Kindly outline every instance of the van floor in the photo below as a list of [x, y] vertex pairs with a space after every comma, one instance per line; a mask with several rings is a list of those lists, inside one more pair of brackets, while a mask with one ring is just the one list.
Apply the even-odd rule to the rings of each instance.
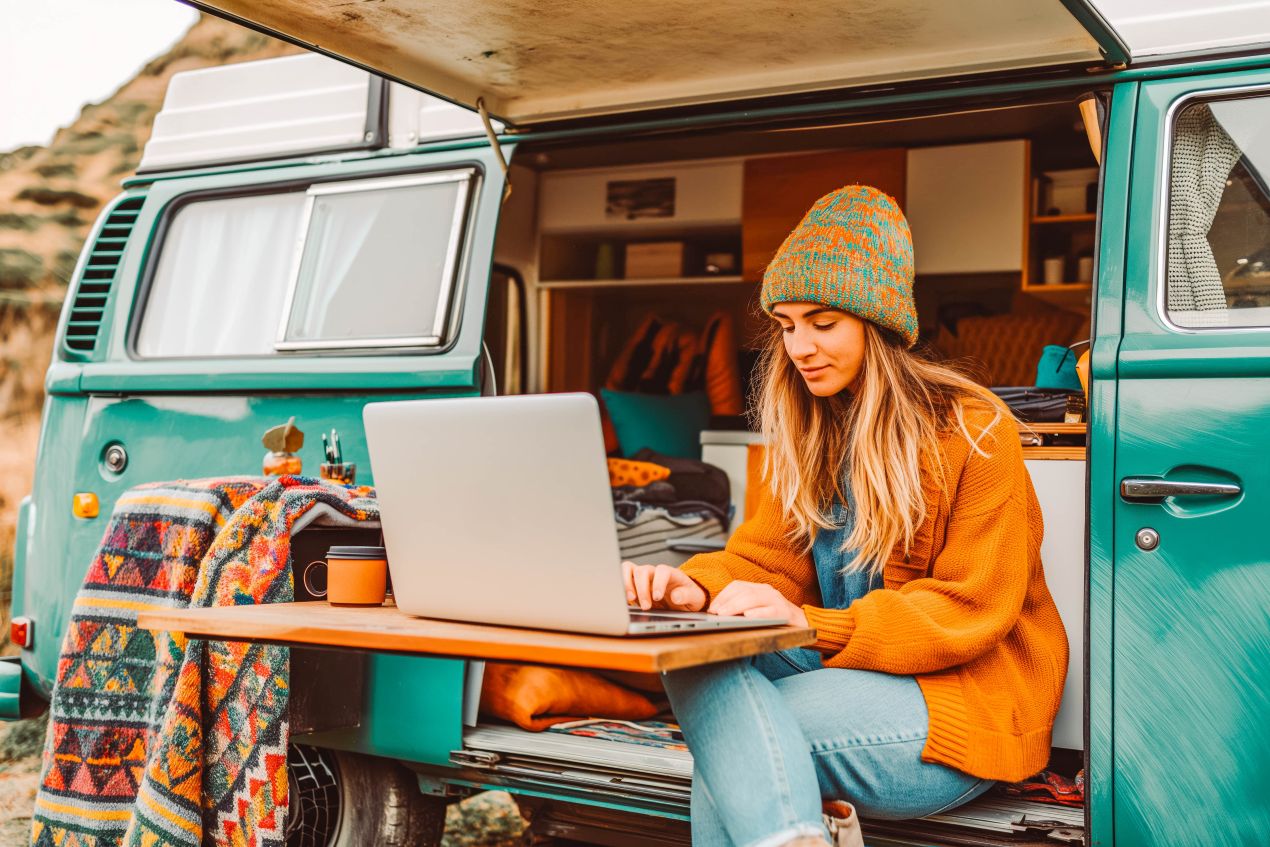
[[[453, 755], [454, 764], [473, 768], [519, 784], [601, 793], [606, 799], [688, 810], [693, 762], [690, 753], [590, 737], [549, 732], [531, 732], [505, 725], [481, 724], [464, 732], [464, 750]], [[906, 821], [863, 821], [866, 835], [888, 844], [911, 844], [983, 847], [989, 845], [1084, 844], [1084, 810], [989, 794], [944, 814]], [[607, 843], [602, 836], [585, 836], [593, 826], [614, 832], [611, 814], [568, 804], [541, 809], [534, 816], [535, 829], [541, 834]], [[676, 843], [676, 827], [670, 825], [656, 836], [644, 839], [644, 843]], [[634, 843], [620, 838], [612, 843]], [[605, 815], [603, 827], [597, 814]], [[646, 821], [641, 831], [648, 835]]]

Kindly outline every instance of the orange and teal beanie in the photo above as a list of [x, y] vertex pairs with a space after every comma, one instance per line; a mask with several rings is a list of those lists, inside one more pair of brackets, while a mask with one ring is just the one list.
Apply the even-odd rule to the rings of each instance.
[[783, 302], [814, 302], [840, 309], [898, 333], [910, 347], [917, 341], [918, 325], [913, 293], [914, 259], [911, 232], [902, 211], [890, 196], [869, 185], [847, 185], [820, 198], [780, 246], [763, 276], [760, 304], [769, 314], [775, 304]]

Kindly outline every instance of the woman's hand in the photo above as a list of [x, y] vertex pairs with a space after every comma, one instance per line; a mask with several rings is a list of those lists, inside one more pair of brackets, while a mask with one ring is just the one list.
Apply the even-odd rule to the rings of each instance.
[[787, 620], [791, 624], [807, 628], [807, 619], [801, 608], [789, 601], [772, 585], [736, 580], [726, 585], [715, 597], [711, 603], [708, 612], [715, 614]]
[[642, 609], [663, 608], [681, 611], [699, 611], [704, 607], [707, 597], [704, 589], [688, 576], [675, 567], [667, 565], [639, 565], [625, 560], [622, 567], [628, 603], [636, 604]]

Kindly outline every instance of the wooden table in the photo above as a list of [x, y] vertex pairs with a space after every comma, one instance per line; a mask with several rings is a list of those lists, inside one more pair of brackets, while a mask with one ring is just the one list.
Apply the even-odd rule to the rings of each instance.
[[138, 615], [138, 626], [146, 630], [180, 632], [189, 637], [212, 640], [245, 641], [507, 661], [610, 670], [660, 672], [812, 644], [815, 630], [791, 626], [718, 631], [686, 635], [610, 637], [427, 619], [404, 614], [391, 604], [378, 607], [337, 607], [318, 601], [310, 602], [143, 611]]

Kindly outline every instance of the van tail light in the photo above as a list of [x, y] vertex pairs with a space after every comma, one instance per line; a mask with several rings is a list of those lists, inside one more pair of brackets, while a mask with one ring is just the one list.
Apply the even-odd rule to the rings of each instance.
[[33, 641], [33, 622], [28, 618], [23, 616], [13, 618], [10, 625], [10, 640], [16, 645], [25, 649], [29, 649]]

